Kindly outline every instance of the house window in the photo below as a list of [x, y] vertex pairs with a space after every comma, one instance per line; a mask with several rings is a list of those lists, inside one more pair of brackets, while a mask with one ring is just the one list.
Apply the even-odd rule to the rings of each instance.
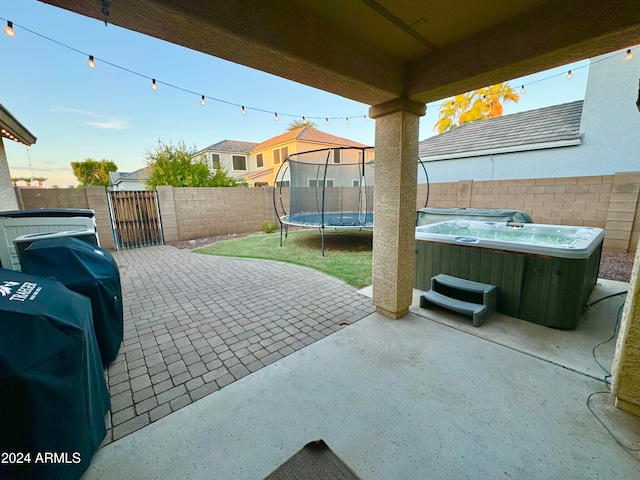
[[256, 164], [257, 168], [262, 168], [264, 165], [263, 158], [263, 154], [261, 153], [256, 155]]
[[276, 186], [279, 187], [289, 187], [290, 185], [290, 180], [285, 180], [287, 181], [280, 181], [276, 182]]
[[359, 187], [360, 185], [360, 181], [358, 179], [354, 179], [353, 181], [352, 179], [352, 186], [355, 187]]
[[211, 156], [212, 167], [215, 169], [219, 169], [220, 167], [220, 155], [216, 153], [212, 153]]
[[247, 170], [246, 165], [246, 157], [244, 156], [238, 156], [234, 155], [233, 157], [232, 155], [233, 166], [233, 170]]
[[268, 182], [256, 182], [254, 185], [254, 187], [264, 187], [268, 186]]
[[333, 162], [334, 164], [338, 164], [341, 163], [341, 150], [337, 149], [334, 149], [333, 152]]
[[286, 159], [288, 156], [288, 147], [286, 146], [281, 149], [281, 157], [282, 161], [286, 160]]
[[279, 149], [275, 149], [274, 151], [273, 149], [273, 161], [274, 165], [280, 163], [280, 151]]

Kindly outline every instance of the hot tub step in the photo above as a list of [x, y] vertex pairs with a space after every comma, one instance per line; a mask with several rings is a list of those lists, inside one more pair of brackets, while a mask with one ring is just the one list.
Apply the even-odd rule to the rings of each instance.
[[420, 308], [428, 308], [429, 304], [434, 304], [473, 318], [473, 326], [479, 326], [495, 312], [497, 293], [497, 288], [493, 285], [467, 280], [445, 274], [441, 274], [431, 278], [431, 289], [421, 296]]

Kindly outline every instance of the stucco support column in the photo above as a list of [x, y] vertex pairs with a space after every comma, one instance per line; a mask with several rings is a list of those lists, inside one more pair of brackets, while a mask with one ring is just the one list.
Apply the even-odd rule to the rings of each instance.
[[4, 148], [3, 141], [0, 137], [0, 211], [17, 210], [18, 206], [16, 196], [12, 182], [6, 154]]
[[401, 97], [388, 102], [371, 107], [369, 117], [376, 119], [375, 142], [375, 176], [373, 266], [373, 301], [377, 311], [391, 318], [398, 318], [407, 313], [412, 302], [414, 263], [418, 154], [419, 117], [426, 113], [426, 105]]
[[622, 410], [640, 417], [640, 247], [636, 252], [632, 275], [626, 301], [623, 312], [616, 347], [612, 371], [612, 393], [615, 398], [615, 405]]

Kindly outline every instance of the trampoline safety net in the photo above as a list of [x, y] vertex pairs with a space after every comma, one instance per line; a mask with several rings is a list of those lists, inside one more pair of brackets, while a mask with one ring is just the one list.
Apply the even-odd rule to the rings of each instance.
[[[276, 187], [273, 195], [279, 195], [279, 202], [274, 198], [274, 204], [278, 218], [284, 224], [304, 227], [329, 228], [373, 228], [374, 151], [373, 148], [333, 148], [290, 155], [283, 163], [276, 177]], [[289, 194], [288, 203], [286, 197], [287, 189]]]

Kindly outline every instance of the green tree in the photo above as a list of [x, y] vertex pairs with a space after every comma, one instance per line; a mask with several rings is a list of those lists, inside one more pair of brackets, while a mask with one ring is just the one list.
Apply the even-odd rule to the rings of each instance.
[[37, 186], [41, 187], [43, 186], [43, 182], [44, 182], [49, 179], [46, 177], [34, 177], [33, 180], [37, 181], [39, 185]]
[[147, 188], [154, 190], [161, 185], [177, 187], [233, 187], [241, 185], [238, 181], [228, 175], [224, 168], [216, 168], [214, 172], [211, 172], [203, 156], [194, 157], [195, 148], [189, 149], [182, 140], [176, 145], [163, 143], [159, 141], [157, 146], [146, 153], [146, 164], [151, 169], [150, 177], [146, 182]]
[[109, 172], [113, 172], [117, 171], [117, 166], [114, 162], [103, 159], [99, 161], [88, 158], [81, 162], [71, 162], [71, 166], [74, 174], [80, 183], [79, 187], [96, 186], [104, 186], [106, 187], [110, 185]]
[[511, 102], [518, 103], [519, 97], [507, 83], [501, 83], [477, 90], [457, 95], [451, 100], [447, 101], [440, 107], [439, 118], [433, 129], [439, 133], [453, 129], [463, 124], [482, 119], [498, 117], [503, 114], [503, 108], [502, 104], [506, 102]]
[[316, 128], [316, 124], [312, 121], [305, 119], [301, 120], [295, 119], [289, 125], [287, 129], [287, 131], [292, 131], [299, 128], [304, 127]]

